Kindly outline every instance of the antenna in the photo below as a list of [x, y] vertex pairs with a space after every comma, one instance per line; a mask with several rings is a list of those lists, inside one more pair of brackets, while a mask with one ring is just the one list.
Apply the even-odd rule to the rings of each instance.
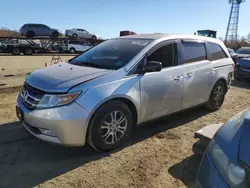
[[229, 0], [229, 2], [231, 5], [231, 9], [228, 23], [227, 30], [225, 38], [225, 43], [229, 41], [233, 42], [237, 41], [238, 37], [238, 30], [239, 14], [240, 4], [246, 1], [244, 0]]

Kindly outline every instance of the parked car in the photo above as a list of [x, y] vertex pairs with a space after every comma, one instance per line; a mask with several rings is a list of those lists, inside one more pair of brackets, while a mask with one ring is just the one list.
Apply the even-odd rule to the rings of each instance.
[[107, 40], [83, 53], [65, 62], [32, 72], [26, 78], [23, 89], [17, 99], [17, 115], [27, 130], [36, 137], [46, 141], [71, 146], [81, 146], [88, 142], [94, 149], [105, 151], [117, 148], [127, 139], [135, 125], [186, 109], [199, 105], [205, 105], [211, 110], [217, 110], [222, 106], [233, 72], [233, 62], [226, 48], [222, 42], [216, 39], [196, 36], [152, 34], [150, 35], [133, 35]]
[[35, 24], [31, 23], [29, 24], [25, 24], [21, 27], [19, 33], [20, 31], [20, 34], [30, 38], [32, 37], [39, 36], [48, 36], [57, 38], [59, 35], [59, 31], [57, 29], [53, 29], [43, 24]]
[[96, 35], [93, 34], [84, 29], [79, 29], [73, 28], [75, 29], [66, 30], [65, 32], [65, 36], [67, 36], [77, 38], [83, 38], [96, 40], [97, 39]]
[[248, 188], [250, 184], [250, 139], [249, 135], [250, 131], [250, 108], [248, 108], [233, 117], [229, 120], [219, 129], [210, 142], [201, 162], [197, 177], [196, 184], [196, 188], [206, 188], [215, 187], [226, 188], [230, 187], [233, 188], [237, 187], [244, 188]]
[[76, 41], [72, 41], [72, 40], [68, 42], [68, 50], [70, 53], [83, 52], [93, 47], [94, 46], [90, 43], [88, 42]]
[[243, 58], [239, 59], [237, 63], [235, 68], [234, 77], [236, 80], [240, 80], [246, 78], [250, 78], [250, 57], [248, 58]]

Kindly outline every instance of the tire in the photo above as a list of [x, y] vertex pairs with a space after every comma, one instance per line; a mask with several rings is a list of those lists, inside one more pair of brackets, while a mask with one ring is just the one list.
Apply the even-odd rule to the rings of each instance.
[[23, 53], [26, 55], [32, 55], [33, 51], [31, 48], [27, 48], [23, 50], [25, 51]]
[[219, 109], [222, 105], [224, 101], [225, 95], [227, 91], [227, 86], [222, 80], [218, 80], [220, 81], [217, 81], [213, 88], [208, 101], [206, 105], [206, 107], [212, 111], [215, 111]]
[[69, 52], [70, 50], [70, 53], [76, 53], [76, 52], [75, 48], [70, 48]]
[[[108, 151], [113, 150], [117, 148], [127, 139], [131, 132], [133, 125], [133, 116], [131, 111], [127, 105], [121, 101], [115, 100], [116, 101], [111, 101], [105, 104], [98, 109], [93, 116], [91, 120], [89, 125], [88, 136], [88, 142], [90, 146], [97, 150], [104, 151]], [[121, 119], [121, 124], [112, 124], [112, 119], [112, 117], [117, 120], [113, 122], [114, 123], [118, 123], [117, 121]], [[119, 128], [120, 125], [120, 130]]]
[[35, 36], [35, 33], [32, 31], [28, 31], [26, 35], [26, 37], [31, 38]]
[[92, 37], [92, 40], [97, 40], [97, 38], [94, 34]]
[[74, 38], [78, 38], [78, 36], [75, 32], [72, 36]]
[[54, 31], [52, 34], [53, 39], [54, 38], [58, 38], [59, 34], [57, 31]]
[[21, 50], [18, 48], [13, 48], [12, 50], [12, 54], [15, 55], [20, 55], [21, 54]]

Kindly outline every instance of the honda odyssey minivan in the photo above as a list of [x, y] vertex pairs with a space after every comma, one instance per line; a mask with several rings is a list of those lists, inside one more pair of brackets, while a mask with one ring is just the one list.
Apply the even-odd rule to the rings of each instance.
[[171, 35], [159, 34], [132, 35], [108, 40], [65, 62], [53, 65], [33, 72], [27, 76], [22, 90], [18, 96], [16, 109], [18, 117], [29, 132], [38, 138], [45, 141], [70, 146], [82, 146], [87, 143], [97, 150], [107, 151], [119, 147], [129, 136], [133, 127], [144, 122], [199, 105], [205, 105], [212, 110], [218, 110], [222, 105], [231, 80], [234, 64], [226, 48], [222, 42], [216, 39], [198, 36]]

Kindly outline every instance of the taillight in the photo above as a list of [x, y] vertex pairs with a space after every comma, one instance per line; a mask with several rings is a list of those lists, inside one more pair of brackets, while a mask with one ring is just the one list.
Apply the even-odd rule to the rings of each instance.
[[233, 69], [234, 72], [235, 66], [234, 62], [232, 65]]

